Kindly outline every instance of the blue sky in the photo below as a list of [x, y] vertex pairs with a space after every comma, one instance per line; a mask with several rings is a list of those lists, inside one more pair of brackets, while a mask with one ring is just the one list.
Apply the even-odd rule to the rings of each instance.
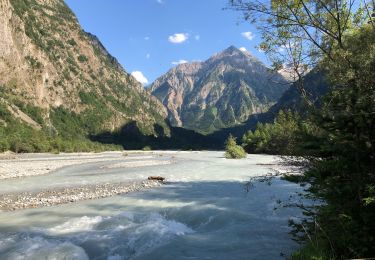
[[147, 80], [143, 79], [145, 85], [149, 84], [179, 62], [205, 60], [213, 54], [233, 45], [239, 48], [244, 47], [250, 52], [265, 62], [264, 54], [259, 52], [255, 47], [261, 40], [254, 25], [242, 21], [240, 13], [223, 9], [227, 4], [228, 0], [98, 0], [64, 0], [77, 16], [83, 29], [97, 35], [109, 52], [118, 59], [128, 73], [135, 72], [138, 79], [142, 82], [142, 74]]

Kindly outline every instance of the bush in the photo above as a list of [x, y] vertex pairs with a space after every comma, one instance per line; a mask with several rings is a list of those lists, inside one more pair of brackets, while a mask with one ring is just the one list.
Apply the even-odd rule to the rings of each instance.
[[273, 123], [258, 123], [256, 129], [256, 130], [247, 132], [242, 139], [245, 150], [249, 153], [260, 153], [284, 155], [299, 155], [303, 154], [302, 147], [309, 144], [308, 140], [304, 138], [306, 134], [312, 133], [315, 129], [313, 124], [307, 120], [302, 120], [302, 119], [297, 112], [287, 111], [280, 110], [277, 116]]
[[144, 146], [142, 150], [145, 151], [150, 151], [153, 149], [149, 146], [145, 146], [145, 148]]
[[243, 148], [236, 143], [236, 138], [231, 135], [230, 135], [227, 140], [226, 143], [226, 148], [225, 157], [228, 159], [239, 159], [246, 158], [247, 154]]
[[78, 58], [79, 61], [82, 62], [87, 62], [88, 60], [88, 58], [84, 55], [79, 55]]

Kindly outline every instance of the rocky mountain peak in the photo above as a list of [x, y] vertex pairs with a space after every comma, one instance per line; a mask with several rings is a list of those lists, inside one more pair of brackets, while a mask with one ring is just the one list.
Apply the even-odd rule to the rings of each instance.
[[[211, 63], [220, 61], [224, 60], [227, 62], [234, 63], [234, 62], [239, 64], [237, 65], [242, 65], [246, 63], [249, 64], [253, 63], [256, 64], [261, 64], [261, 62], [254, 56], [249, 52], [244, 50], [240, 50], [240, 49], [232, 45], [231, 46], [221, 52], [215, 54], [208, 59], [207, 62]], [[264, 66], [264, 64], [261, 65]]]
[[169, 118], [172, 124], [207, 133], [214, 131], [221, 128], [235, 125], [244, 121], [252, 114], [262, 112], [275, 102], [287, 88], [285, 80], [281, 75], [272, 71], [256, 58], [249, 53], [232, 46], [226, 49], [214, 55], [204, 62], [186, 63], [177, 66], [156, 80], [151, 86], [151, 92], [167, 107]]

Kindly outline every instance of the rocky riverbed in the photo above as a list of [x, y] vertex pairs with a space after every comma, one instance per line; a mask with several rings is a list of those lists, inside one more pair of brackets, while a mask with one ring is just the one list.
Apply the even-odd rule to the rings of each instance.
[[[299, 195], [304, 188], [274, 177], [271, 183], [259, 181], [248, 187], [249, 180], [263, 177], [267, 180], [273, 170], [280, 170], [279, 157], [260, 155], [248, 155], [246, 159], [236, 160], [225, 159], [223, 151], [180, 152], [174, 151], [130, 152], [126, 151], [94, 154], [48, 154], [8, 155], [0, 161], [0, 165], [8, 164], [7, 169], [12, 172], [11, 165], [26, 172], [21, 166], [45, 162], [49, 165], [59, 164], [65, 161], [74, 161], [78, 164], [58, 168], [45, 174], [0, 180], [0, 259], [9, 259], [176, 259], [189, 258], [202, 259], [206, 258], [221, 259], [280, 259], [298, 247], [289, 235], [288, 220], [301, 218], [300, 208], [281, 207], [279, 202], [300, 203]], [[168, 185], [147, 180], [149, 176], [166, 178]]]
[[123, 194], [161, 186], [162, 182], [158, 181], [146, 180], [148, 181], [117, 183], [112, 183], [89, 185], [52, 190], [48, 190], [36, 192], [27, 192], [12, 194], [4, 194], [0, 196], [0, 210], [5, 211], [11, 211], [21, 209], [31, 208], [46, 207], [61, 204], [77, 202], [78, 201], [95, 199], [108, 197], [120, 194]]
[[93, 153], [51, 154], [16, 154], [8, 152], [0, 154], [0, 180], [4, 179], [25, 177], [48, 174], [58, 169], [68, 166], [100, 162], [121, 161], [108, 166], [104, 166], [103, 168], [128, 168], [163, 165], [172, 163], [172, 160], [164, 161], [159, 161], [154, 159], [162, 155], [162, 153], [148, 152], [139, 152], [115, 152]]
[[[136, 168], [168, 165], [174, 162], [171, 156], [164, 156], [162, 152], [138, 152], [119, 152], [56, 154], [16, 154], [9, 152], [0, 154], [0, 211], [12, 211], [21, 209], [45, 207], [61, 204], [71, 203], [84, 200], [89, 200], [103, 198], [156, 187], [160, 186], [162, 182], [151, 180], [147, 180], [147, 176], [133, 178], [131, 173], [124, 173], [126, 169], [130, 170]], [[99, 172], [101, 177], [93, 181], [89, 181], [90, 177], [86, 178], [80, 178], [80, 167], [90, 167], [90, 170], [83, 173], [90, 176]], [[60, 181], [56, 180], [56, 174], [67, 169], [72, 169], [68, 167], [73, 167], [74, 170], [70, 171], [67, 176], [60, 177]], [[110, 170], [117, 170], [121, 176], [120, 178], [113, 177], [109, 177]], [[45, 178], [50, 178], [55, 180], [46, 183], [37, 181], [47, 174], [51, 174]]]

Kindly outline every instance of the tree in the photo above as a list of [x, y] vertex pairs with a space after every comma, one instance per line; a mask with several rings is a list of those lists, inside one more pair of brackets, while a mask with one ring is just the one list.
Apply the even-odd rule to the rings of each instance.
[[231, 135], [230, 134], [226, 142], [226, 148], [225, 157], [228, 159], [239, 159], [246, 158], [247, 155], [244, 149], [236, 143], [236, 138]]
[[[259, 47], [267, 54], [276, 70], [287, 68], [296, 84], [295, 85], [299, 90], [305, 101], [310, 105], [313, 103], [309, 100], [309, 95], [304, 88], [302, 79], [307, 72], [316, 67], [323, 58], [334, 61], [335, 57], [332, 52], [338, 49], [346, 49], [343, 43], [345, 35], [350, 34], [353, 29], [358, 28], [368, 22], [375, 28], [375, 20], [371, 20], [372, 10], [374, 5], [374, 1], [358, 0], [348, 0], [344, 1], [336, 0], [275, 0], [267, 1], [229, 0], [230, 3], [229, 8], [242, 12], [245, 20], [256, 24], [262, 36], [263, 41]], [[350, 59], [345, 62], [350, 63]]]
[[259, 123], [255, 131], [248, 131], [243, 137], [243, 145], [246, 151], [250, 153], [262, 153], [284, 155], [301, 155], [299, 144], [299, 137], [302, 133], [307, 131], [309, 126], [305, 123], [302, 120], [298, 114], [291, 111], [283, 111], [281, 110], [273, 123], [264, 123], [266, 124]]
[[[308, 207], [300, 205], [305, 211], [306, 217], [303, 222], [295, 225], [297, 231], [303, 231], [302, 239], [309, 242], [307, 248], [320, 248], [315, 252], [327, 252], [326, 258], [353, 258], [373, 257], [375, 253], [375, 177], [375, 112], [374, 108], [375, 92], [375, 22], [371, 17], [375, 1], [304, 0], [268, 1], [253, 1], [231, 0], [232, 7], [243, 12], [246, 20], [257, 23], [265, 41], [262, 46], [277, 65], [290, 61], [297, 76], [295, 80], [302, 82], [303, 72], [315, 67], [322, 69], [327, 74], [331, 87], [330, 93], [325, 97], [321, 108], [315, 108], [310, 112], [309, 121], [318, 129], [303, 136], [313, 144], [314, 149], [305, 148], [308, 155], [308, 167], [303, 178], [307, 185], [308, 196], [325, 202], [317, 207]], [[302, 83], [297, 86], [308, 103], [308, 93], [304, 93], [304, 87]], [[284, 45], [289, 47], [289, 51], [278, 53], [277, 49]]]

